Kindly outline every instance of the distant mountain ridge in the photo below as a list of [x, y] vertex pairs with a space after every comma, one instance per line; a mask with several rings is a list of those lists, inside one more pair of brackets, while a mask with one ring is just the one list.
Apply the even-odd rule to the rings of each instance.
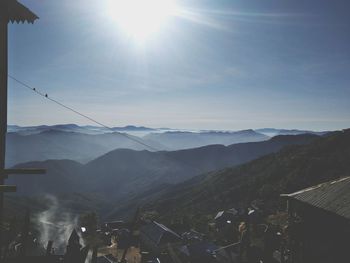
[[186, 149], [204, 146], [207, 145], [216, 144], [229, 145], [238, 143], [251, 142], [263, 141], [269, 139], [270, 137], [256, 132], [250, 129], [251, 130], [233, 131], [206, 131], [198, 132], [176, 131], [170, 131], [162, 133], [151, 133], [143, 137], [144, 138], [151, 141], [156, 141], [168, 148], [177, 150], [182, 149]]
[[[160, 133], [167, 132], [173, 132], [206, 133], [232, 133], [240, 131], [228, 130], [191, 130], [171, 128], [153, 128], [142, 126], [131, 125], [127, 125], [123, 127], [111, 127], [111, 130], [101, 126], [87, 125], [80, 126], [76, 124], [57, 124], [55, 125], [46, 125], [30, 126], [8, 125], [8, 132], [16, 132], [25, 135], [41, 132], [48, 129], [54, 129], [64, 131], [72, 131], [81, 133], [92, 134], [97, 134], [106, 133], [114, 131], [131, 132], [145, 132], [149, 133], [154, 132]], [[323, 135], [331, 131], [314, 131], [310, 130], [290, 129], [264, 128], [260, 128], [258, 129], [254, 129], [240, 130], [243, 131], [253, 131], [272, 137], [278, 135], [295, 135], [309, 133], [319, 135]]]
[[[11, 166], [20, 163], [32, 161], [43, 161], [49, 159], [69, 159], [85, 163], [97, 157], [115, 149], [150, 150], [173, 150], [203, 146], [211, 144], [230, 144], [240, 142], [258, 141], [268, 139], [268, 137], [254, 133], [254, 131], [243, 131], [231, 133], [225, 132], [207, 132], [203, 133], [185, 132], [175, 132], [178, 142], [171, 145], [164, 145], [162, 137], [152, 136], [138, 136], [132, 135], [133, 132], [141, 135], [145, 132], [149, 133], [153, 131], [151, 128], [143, 127], [128, 126], [120, 128], [112, 128], [119, 131], [101, 132], [98, 127], [90, 126], [85, 132], [85, 128], [74, 124], [66, 125], [44, 126], [27, 127], [23, 128], [10, 126], [9, 132], [7, 136], [7, 151], [6, 162], [7, 166]], [[164, 134], [168, 134], [166, 130]]]
[[[43, 161], [49, 159], [69, 159], [84, 163], [92, 160], [106, 153], [115, 149], [149, 150], [158, 151], [166, 150], [170, 151], [195, 148], [204, 146], [221, 144], [226, 146], [239, 143], [264, 141], [269, 139], [269, 136], [257, 132], [251, 129], [239, 131], [227, 131], [211, 130], [193, 131], [161, 129], [130, 125], [123, 127], [115, 127], [110, 130], [103, 127], [91, 126], [81, 126], [74, 124], [60, 124], [50, 126], [46, 125], [23, 127], [12, 125], [8, 126], [6, 165], [10, 166], [20, 163], [34, 161]], [[289, 133], [306, 133], [303, 131], [297, 131], [293, 130]], [[289, 131], [283, 130], [284, 134]]]
[[129, 125], [122, 127], [111, 127], [111, 129], [106, 128], [101, 126], [96, 126], [90, 125], [80, 126], [76, 124], [58, 124], [56, 125], [50, 125], [28, 126], [8, 125], [8, 132], [14, 132], [18, 133], [22, 135], [27, 135], [40, 133], [49, 130], [54, 130], [70, 132], [74, 132], [88, 134], [97, 134], [110, 133], [114, 131], [116, 132], [120, 131], [121, 132], [133, 132], [138, 131], [143, 132], [148, 131], [146, 132], [156, 131], [157, 129], [140, 126]]
[[151, 148], [164, 149], [164, 147], [156, 142], [147, 141], [141, 138], [130, 135], [126, 136], [120, 133], [88, 134], [79, 133], [72, 131], [64, 131], [53, 129], [46, 129], [38, 133], [27, 135], [23, 135], [13, 132], [7, 133], [6, 144], [6, 163], [7, 167], [20, 163], [32, 161], [43, 161], [49, 159], [69, 159], [85, 163], [101, 155], [118, 148], [127, 148], [136, 150], [151, 149]]
[[40, 162], [32, 162], [19, 165], [19, 167], [30, 167], [47, 168], [48, 174], [39, 176], [25, 177], [18, 175], [11, 176], [7, 182], [18, 186], [18, 194], [32, 194], [47, 193], [48, 189], [53, 193], [58, 194], [73, 189], [79, 192], [97, 193], [116, 200], [125, 200], [161, 184], [173, 184], [182, 182], [199, 174], [240, 164], [279, 150], [284, 147], [290, 145], [309, 143], [319, 137], [314, 135], [300, 135], [298, 136], [278, 136], [267, 141], [236, 144], [228, 146], [218, 145], [212, 145], [188, 150], [155, 152], [120, 149], [112, 151], [84, 165], [70, 160], [51, 160]]
[[308, 144], [285, 147], [278, 152], [267, 155], [247, 163], [234, 167], [196, 177], [172, 187], [168, 187], [167, 191], [155, 197], [147, 209], [158, 211], [164, 218], [187, 216], [210, 213], [242, 204], [246, 205], [256, 198], [264, 200], [267, 208], [278, 209], [279, 194], [292, 192], [327, 181], [350, 175], [350, 164], [349, 160], [350, 152], [350, 129], [342, 131], [331, 133]]
[[309, 134], [313, 134], [322, 136], [330, 132], [331, 131], [315, 131], [307, 130], [289, 129], [285, 129], [267, 128], [263, 128], [261, 129], [256, 129], [255, 131], [260, 133], [271, 137], [279, 135], [292, 135]]

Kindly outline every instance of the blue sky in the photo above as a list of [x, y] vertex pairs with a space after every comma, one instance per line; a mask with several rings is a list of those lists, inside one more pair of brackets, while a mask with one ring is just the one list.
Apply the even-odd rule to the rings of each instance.
[[[158, 127], [201, 129], [239, 129], [269, 127], [330, 130], [350, 127], [350, 18], [348, 14], [350, 3], [346, 0], [210, 0], [177, 0], [183, 15], [169, 18], [160, 31], [141, 45], [122, 32], [115, 21], [108, 14], [108, 0], [59, 0], [21, 0], [41, 18], [33, 25], [9, 25], [9, 73], [54, 98], [110, 126], [120, 126], [131, 124]], [[67, 123], [87, 124], [91, 123], [21, 87], [9, 79], [9, 123], [23, 125]]]

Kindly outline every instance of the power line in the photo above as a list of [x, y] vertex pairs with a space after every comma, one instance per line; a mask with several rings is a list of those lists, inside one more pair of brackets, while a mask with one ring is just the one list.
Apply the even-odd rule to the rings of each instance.
[[114, 130], [110, 127], [98, 121], [91, 117], [76, 110], [71, 107], [66, 105], [59, 101], [48, 96], [48, 94], [46, 93], [41, 92], [35, 88], [25, 83], [10, 75], [7, 76], [22, 86], [34, 92], [38, 95], [53, 102], [58, 105], [76, 114], [80, 115], [80, 116], [105, 128], [112, 131], [112, 132], [125, 137], [130, 140], [142, 145], [154, 151], [160, 151], [160, 150], [141, 141], [124, 133], [118, 132]]
[[[134, 137], [132, 137], [125, 133], [118, 132], [114, 130], [110, 127], [95, 119], [72, 108], [57, 100], [52, 98], [46, 93], [41, 92], [35, 88], [14, 77], [9, 74], [7, 76], [22, 86], [34, 92], [38, 95], [53, 102], [58, 105], [78, 115], [107, 129], [112, 131], [115, 134], [126, 137], [128, 139], [146, 147], [152, 150], [153, 151], [163, 151], [139, 140]], [[168, 156], [166, 157], [180, 162], [181, 162], [186, 165], [193, 168], [199, 172], [199, 173], [203, 173], [207, 171], [204, 171], [198, 167], [183, 160], [177, 160], [177, 158]]]

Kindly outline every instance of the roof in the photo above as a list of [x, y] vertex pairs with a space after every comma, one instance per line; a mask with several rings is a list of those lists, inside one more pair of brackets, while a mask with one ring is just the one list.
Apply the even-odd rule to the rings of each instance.
[[18, 23], [22, 22], [22, 23], [26, 22], [30, 23], [34, 23], [35, 20], [39, 18], [39, 17], [26, 7], [20, 3], [16, 0], [1, 0], [1, 4], [0, 11], [0, 17], [3, 16], [7, 16], [7, 20], [12, 23], [16, 22]]
[[77, 243], [75, 242], [79, 243], [80, 238], [79, 237], [76, 230], [74, 228], [71, 234], [68, 242], [71, 243]]
[[300, 191], [294, 193], [281, 195], [281, 196], [297, 200], [308, 204], [325, 210], [338, 215], [347, 219], [350, 219], [350, 177], [345, 177], [340, 179], [324, 183], [304, 189]]
[[140, 229], [141, 233], [145, 235], [154, 242], [154, 243], [159, 244], [160, 241], [163, 235], [163, 234], [168, 233], [180, 239], [180, 236], [165, 226], [161, 224], [154, 221], [153, 222], [149, 224], [144, 226]]

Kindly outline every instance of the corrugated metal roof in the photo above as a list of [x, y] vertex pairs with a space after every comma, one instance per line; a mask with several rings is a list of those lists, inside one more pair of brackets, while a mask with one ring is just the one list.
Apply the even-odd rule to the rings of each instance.
[[297, 192], [291, 194], [283, 195], [284, 196], [304, 202], [316, 207], [323, 209], [336, 214], [345, 218], [350, 219], [350, 177], [346, 177], [333, 181], [317, 185]]
[[22, 22], [22, 23], [26, 22], [30, 23], [34, 23], [35, 20], [39, 18], [39, 17], [26, 7], [20, 3], [15, 0], [0, 0], [2, 1], [1, 6], [0, 15], [3, 16], [7, 17], [8, 21], [12, 23], [16, 22], [18, 23]]

